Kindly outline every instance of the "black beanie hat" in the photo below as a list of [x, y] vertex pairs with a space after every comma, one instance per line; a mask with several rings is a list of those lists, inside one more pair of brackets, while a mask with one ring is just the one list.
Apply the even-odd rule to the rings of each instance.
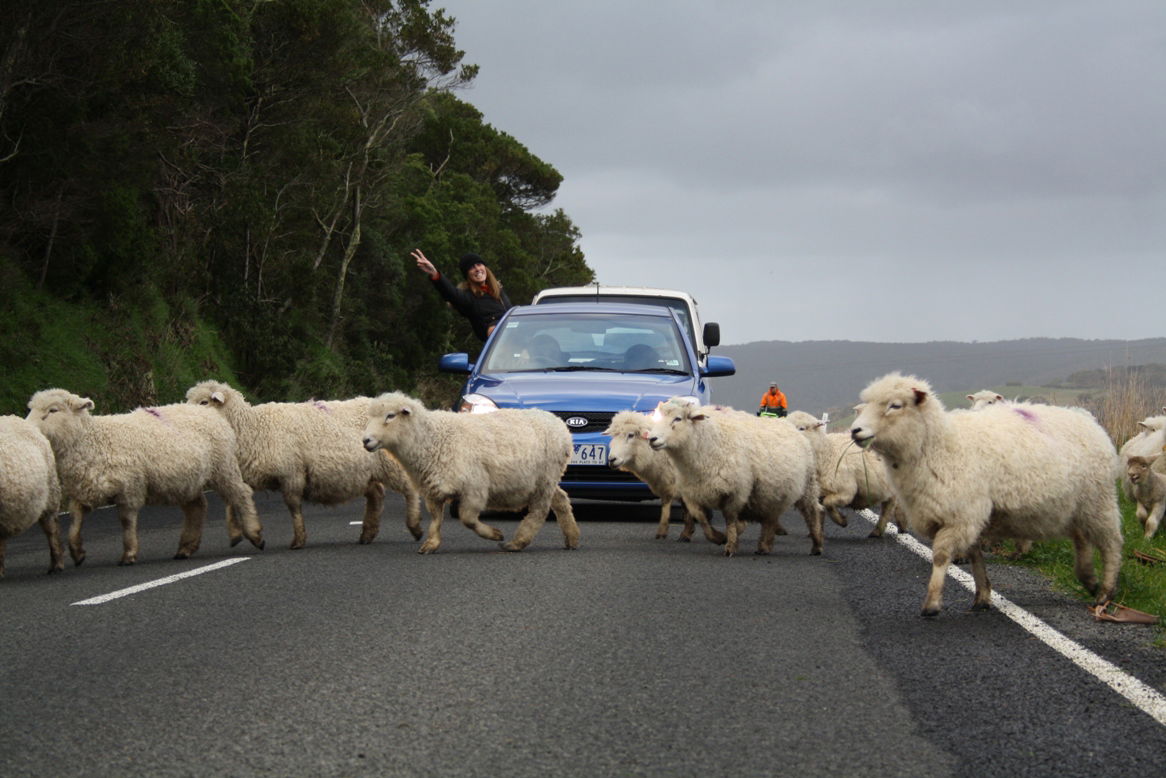
[[460, 258], [459, 267], [464, 277], [468, 277], [469, 270], [475, 265], [480, 263], [484, 264], [482, 259], [477, 253], [466, 253]]

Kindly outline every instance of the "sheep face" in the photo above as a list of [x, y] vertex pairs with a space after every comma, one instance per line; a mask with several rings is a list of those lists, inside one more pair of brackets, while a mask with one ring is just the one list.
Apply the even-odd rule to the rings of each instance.
[[381, 448], [391, 451], [397, 450], [400, 441], [409, 434], [415, 418], [423, 408], [418, 402], [398, 392], [383, 395], [370, 402], [368, 410], [369, 417], [363, 435], [363, 444], [366, 450], [371, 452]]
[[693, 435], [693, 426], [707, 420], [708, 415], [704, 408], [687, 403], [670, 400], [659, 407], [659, 419], [653, 422], [648, 432], [648, 444], [654, 450], [662, 450], [669, 447], [680, 447]]
[[1139, 484], [1146, 480], [1150, 477], [1150, 471], [1153, 460], [1140, 456], [1130, 456], [1127, 462], [1127, 474], [1130, 480], [1134, 484]]
[[811, 414], [803, 411], [793, 411], [786, 416], [786, 421], [793, 424], [801, 432], [810, 432], [815, 430], [824, 432], [822, 422]]
[[978, 410], [987, 406], [1005, 402], [1005, 398], [1001, 395], [987, 390], [982, 390], [966, 396], [971, 404], [971, 410]]
[[905, 377], [895, 373], [873, 382], [861, 393], [862, 407], [850, 430], [851, 438], [862, 448], [870, 447], [894, 460], [909, 446], [916, 445], [922, 436], [921, 425], [925, 424], [924, 414], [929, 411], [942, 411], [942, 406], [926, 381], [910, 376]]
[[624, 411], [615, 415], [604, 434], [612, 438], [609, 447], [608, 463], [611, 468], [625, 467], [635, 459], [637, 451], [647, 443], [650, 421], [646, 415], [630, 411]]
[[35, 424], [50, 441], [66, 438], [83, 423], [83, 419], [88, 417], [89, 413], [94, 407], [93, 401], [61, 389], [51, 389], [38, 392], [28, 402], [29, 412], [27, 420]]
[[213, 381], [204, 381], [190, 388], [186, 394], [187, 403], [217, 408], [221, 408], [226, 405], [234, 393], [229, 385]]

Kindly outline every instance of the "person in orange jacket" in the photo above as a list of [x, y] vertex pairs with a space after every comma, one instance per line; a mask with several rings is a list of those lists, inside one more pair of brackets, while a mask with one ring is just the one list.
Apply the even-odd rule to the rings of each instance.
[[762, 414], [775, 415], [779, 417], [785, 417], [787, 414], [787, 397], [782, 393], [775, 381], [774, 382], [769, 385], [767, 392], [762, 396], [759, 410], [756, 415], [761, 416]]

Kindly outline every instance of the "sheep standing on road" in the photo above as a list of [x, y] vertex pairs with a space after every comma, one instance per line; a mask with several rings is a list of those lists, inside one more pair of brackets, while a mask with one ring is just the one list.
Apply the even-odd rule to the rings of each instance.
[[792, 424], [805, 436], [813, 451], [820, 492], [820, 501], [826, 513], [838, 525], [847, 527], [847, 519], [840, 509], [861, 510], [879, 506], [879, 520], [868, 536], [874, 538], [881, 537], [889, 520], [898, 508], [886, 473], [883, 458], [873, 451], [865, 451], [855, 446], [848, 432], [825, 433], [823, 421], [803, 411], [794, 411], [787, 416], [787, 421]]
[[61, 494], [53, 452], [47, 439], [33, 424], [16, 416], [0, 416], [0, 577], [4, 576], [4, 559], [7, 540], [21, 533], [35, 523], [39, 522], [48, 540], [50, 555], [49, 574], [63, 569], [63, 555], [59, 537], [57, 515], [60, 506]]
[[441, 545], [441, 526], [446, 502], [458, 500], [458, 520], [482, 537], [502, 541], [503, 533], [478, 519], [483, 510], [517, 511], [528, 508], [511, 541], [501, 544], [506, 551], [519, 551], [530, 544], [545, 521], [548, 511], [553, 509], [567, 549], [578, 547], [579, 532], [567, 494], [558, 486], [572, 453], [572, 438], [565, 424], [551, 413], [536, 409], [503, 409], [481, 415], [428, 409], [420, 402], [397, 391], [381, 395], [370, 403], [363, 441], [369, 452], [383, 447], [396, 457], [424, 496], [431, 518], [426, 539], [418, 550], [423, 554], [434, 553]]
[[667, 453], [679, 474], [681, 491], [690, 512], [705, 522], [709, 511], [720, 508], [726, 520], [725, 556], [735, 555], [746, 518], [755, 519], [762, 524], [757, 554], [769, 553], [779, 528], [780, 515], [795, 506], [804, 518], [812, 541], [811, 554], [821, 554], [823, 544], [822, 513], [818, 501], [818, 485], [812, 450], [802, 434], [784, 419], [767, 419], [736, 411], [717, 411], [673, 398], [660, 407], [661, 418], [650, 427], [649, 442], [653, 449]]
[[[923, 617], [938, 615], [947, 567], [956, 556], [969, 555], [976, 587], [973, 609], [989, 608], [991, 591], [979, 541], [1009, 538], [1036, 540], [1069, 536], [1075, 541], [1077, 578], [1102, 604], [1114, 596], [1123, 542], [1114, 480], [1117, 454], [1107, 434], [1091, 415], [1078, 409], [1032, 404], [998, 404], [977, 411], [959, 410], [948, 412], [925, 380], [893, 373], [871, 383], [860, 395], [865, 405], [850, 429], [854, 440], [881, 453], [888, 464], [887, 474], [913, 531], [932, 539], [933, 568], [922, 610]], [[1093, 568], [1093, 548], [1100, 550], [1103, 568], [1100, 586]]]
[[186, 559], [198, 549], [207, 508], [204, 490], [212, 487], [242, 520], [242, 533], [258, 548], [263, 548], [262, 530], [249, 488], [242, 478], [236, 458], [236, 439], [233, 430], [219, 415], [207, 409], [181, 404], [138, 409], [127, 414], [91, 415], [93, 401], [59, 388], [40, 391], [30, 398], [28, 419], [42, 431], [52, 447], [63, 492], [69, 497], [72, 516], [68, 542], [75, 565], [80, 565], [85, 557], [81, 536], [82, 521], [93, 508], [112, 502], [116, 504], [123, 531], [123, 554], [119, 565], [134, 565], [138, 554], [137, 518], [140, 508], [147, 504], [174, 504], [182, 507], [184, 523], [176, 558]]
[[[677, 473], [671, 459], [664, 453], [653, 450], [648, 443], [651, 420], [648, 415], [632, 411], [623, 411], [616, 414], [603, 434], [611, 438], [609, 449], [608, 464], [613, 467], [630, 472], [646, 484], [655, 496], [661, 499], [662, 505], [655, 539], [664, 539], [668, 536], [671, 507], [674, 500], [682, 499]], [[684, 510], [684, 525], [678, 540], [689, 542], [693, 534], [695, 521], [685, 505]], [[702, 525], [706, 538], [715, 543], [724, 543], [724, 535], [711, 527], [705, 517]]]
[[1155, 534], [1166, 507], [1166, 476], [1151, 469], [1154, 459], [1135, 455], [1127, 458], [1126, 473], [1131, 484], [1132, 499], [1136, 501], [1136, 515], [1144, 530], [1144, 538], [1149, 539]]
[[333, 506], [361, 496], [365, 497], [365, 510], [359, 543], [369, 544], [378, 534], [386, 487], [403, 495], [406, 502], [406, 526], [415, 540], [420, 538], [420, 495], [399, 464], [386, 452], [366, 452], [361, 441], [371, 398], [361, 397], [343, 401], [250, 404], [238, 389], [220, 381], [204, 381], [187, 390], [187, 403], [214, 408], [230, 423], [238, 439], [239, 464], [245, 480], [254, 490], [280, 490], [293, 522], [292, 549], [301, 549], [307, 541], [302, 505], [304, 501]]

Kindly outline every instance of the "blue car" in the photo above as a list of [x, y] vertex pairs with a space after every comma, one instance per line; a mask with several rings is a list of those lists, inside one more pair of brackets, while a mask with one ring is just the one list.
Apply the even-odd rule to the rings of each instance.
[[709, 377], [733, 375], [735, 367], [730, 358], [710, 356], [702, 366], [680, 320], [670, 308], [640, 304], [592, 302], [513, 307], [499, 322], [475, 364], [466, 353], [444, 354], [439, 367], [444, 372], [469, 374], [455, 409], [465, 412], [487, 412], [500, 408], [542, 408], [561, 418], [573, 434], [574, 452], [561, 485], [570, 496], [595, 499], [640, 500], [653, 498], [646, 486], [633, 476], [607, 466], [609, 438], [602, 434], [615, 414], [623, 409], [650, 413], [662, 401], [674, 396], [688, 396], [703, 404], [710, 401]]

